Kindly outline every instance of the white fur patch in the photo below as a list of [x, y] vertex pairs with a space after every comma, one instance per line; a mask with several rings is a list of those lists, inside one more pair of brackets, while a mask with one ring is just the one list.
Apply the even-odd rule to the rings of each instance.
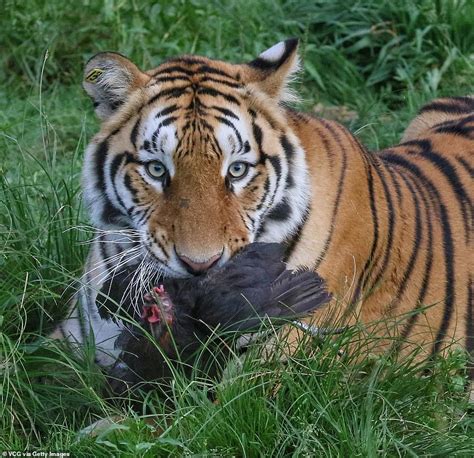
[[[240, 120], [232, 119], [231, 122], [235, 127], [240, 136], [240, 141], [233, 128], [225, 124], [220, 124], [216, 132], [216, 139], [224, 155], [221, 168], [221, 176], [224, 177], [227, 175], [229, 167], [233, 162], [242, 161], [252, 163], [256, 163], [258, 159], [257, 153], [252, 149], [246, 152], [245, 149], [245, 144], [249, 139], [248, 131], [244, 123]], [[235, 187], [236, 191], [245, 187], [246, 183], [251, 179], [251, 173], [249, 173], [246, 178], [235, 182]]]
[[[292, 210], [291, 218], [286, 221], [280, 221], [266, 220], [265, 225], [265, 229], [258, 239], [258, 241], [265, 242], [283, 242], [290, 234], [294, 234], [303, 217], [310, 200], [311, 189], [304, 151], [297, 138], [294, 134], [287, 133], [288, 141], [293, 145], [294, 149], [291, 167], [293, 180], [296, 186], [279, 194], [281, 197], [286, 198], [287, 202]], [[279, 199], [275, 199], [276, 204]]]
[[[70, 316], [63, 321], [61, 329], [72, 346], [80, 346], [85, 344], [89, 339], [95, 343], [96, 351], [96, 359], [99, 365], [106, 366], [113, 364], [119, 355], [121, 350], [116, 347], [116, 340], [125, 328], [124, 322], [119, 318], [120, 314], [116, 313], [114, 319], [101, 318], [96, 300], [97, 296], [107, 278], [115, 273], [115, 269], [109, 270], [106, 261], [113, 263], [117, 268], [131, 263], [136, 264], [140, 261], [141, 251], [133, 250], [133, 241], [135, 236], [124, 231], [112, 232], [100, 232], [102, 238], [96, 237], [92, 245], [85, 268], [85, 272], [81, 280], [81, 285], [76, 295], [77, 300]], [[141, 291], [137, 282], [137, 288], [129, 291], [140, 298]]]
[[284, 54], [286, 47], [285, 48], [285, 43], [282, 41], [273, 46], [265, 51], [259, 55], [259, 57], [267, 61], [272, 62], [277, 62], [281, 59]]
[[175, 168], [173, 160], [173, 156], [178, 143], [176, 136], [176, 128], [172, 123], [166, 126], [159, 126], [168, 115], [156, 118], [156, 115], [166, 107], [160, 107], [151, 112], [147, 119], [145, 119], [140, 142], [140, 147], [146, 139], [151, 145], [153, 141], [156, 147], [151, 153], [141, 148], [138, 152], [139, 158], [143, 162], [154, 160], [160, 160], [167, 168], [172, 178], [175, 174]]

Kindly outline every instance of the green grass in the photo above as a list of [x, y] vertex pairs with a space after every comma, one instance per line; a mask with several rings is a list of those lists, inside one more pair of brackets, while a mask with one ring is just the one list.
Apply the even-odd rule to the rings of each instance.
[[[422, 455], [471, 455], [474, 448], [474, 419], [467, 409], [462, 384], [463, 358], [457, 354], [438, 362], [431, 377], [419, 377], [419, 368], [378, 358], [353, 365], [335, 355], [334, 346], [325, 343], [314, 358], [301, 355], [285, 364], [248, 359], [242, 368], [226, 375], [225, 383], [177, 380], [173, 398], [166, 407], [155, 396], [147, 400], [148, 408], [156, 411], [164, 433], [158, 438], [137, 414], [119, 429], [113, 429], [94, 439], [77, 440], [77, 431], [98, 418], [128, 411], [102, 400], [103, 376], [93, 364], [90, 348], [80, 357], [42, 338], [65, 311], [71, 283], [80, 273], [91, 233], [80, 202], [79, 176], [84, 148], [97, 126], [91, 107], [80, 86], [84, 61], [98, 50], [115, 50], [127, 55], [144, 68], [155, 66], [164, 58], [181, 53], [197, 53], [234, 61], [248, 61], [276, 42], [290, 36], [300, 36], [305, 68], [296, 87], [305, 100], [300, 107], [309, 111], [317, 104], [343, 106], [356, 113], [345, 123], [373, 149], [395, 143], [421, 103], [440, 95], [473, 93], [474, 67], [474, 3], [468, 0], [412, 1], [408, 0], [322, 1], [271, 0], [222, 2], [195, 0], [160, 2], [85, 1], [80, 7], [67, 7], [67, 2], [32, 0], [5, 0], [2, 6], [0, 44], [0, 272], [0, 449], [72, 450], [76, 455], [191, 454], [254, 456], [263, 455], [327, 455], [331, 456]], [[216, 390], [220, 404], [209, 402], [207, 390]]]

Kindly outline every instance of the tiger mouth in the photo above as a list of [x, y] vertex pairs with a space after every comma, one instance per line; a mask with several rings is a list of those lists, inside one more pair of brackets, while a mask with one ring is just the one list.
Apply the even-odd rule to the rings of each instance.
[[168, 260], [163, 260], [157, 257], [146, 243], [142, 243], [142, 245], [145, 250], [146, 255], [156, 264], [157, 271], [161, 271], [161, 275], [176, 278], [185, 278], [193, 276], [183, 269], [183, 271], [179, 271], [175, 269], [169, 265]]

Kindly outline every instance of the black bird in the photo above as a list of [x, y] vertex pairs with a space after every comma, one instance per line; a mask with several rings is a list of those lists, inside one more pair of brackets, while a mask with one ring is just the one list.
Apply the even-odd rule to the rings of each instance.
[[[140, 381], [166, 381], [172, 377], [173, 367], [181, 366], [188, 373], [194, 368], [199, 354], [200, 366], [212, 366], [216, 361], [216, 353], [228, 351], [236, 333], [247, 333], [259, 330], [265, 321], [271, 321], [273, 325], [305, 315], [328, 302], [332, 298], [325, 288], [325, 282], [316, 274], [307, 270], [289, 271], [283, 261], [285, 246], [273, 243], [254, 243], [249, 245], [221, 267], [212, 269], [204, 276], [181, 279], [167, 278], [149, 294], [145, 295], [141, 320], [142, 330], [125, 330], [117, 342], [122, 350], [120, 359], [110, 373], [113, 392], [121, 392]], [[124, 272], [116, 277], [102, 289], [113, 293], [114, 299], [125, 288], [123, 279], [131, 276]], [[142, 329], [149, 330], [156, 342], [146, 336]], [[131, 304], [122, 304], [123, 309], [132, 310]], [[206, 371], [215, 372], [215, 363], [213, 369], [208, 367]]]

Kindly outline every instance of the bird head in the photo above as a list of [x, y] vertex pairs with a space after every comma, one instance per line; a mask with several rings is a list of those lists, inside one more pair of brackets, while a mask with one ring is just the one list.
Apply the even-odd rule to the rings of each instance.
[[153, 287], [152, 291], [144, 296], [144, 304], [142, 308], [142, 313], [141, 317], [145, 324], [149, 326], [152, 334], [159, 343], [160, 343], [163, 347], [169, 338], [169, 330], [173, 324], [175, 316], [174, 315], [174, 305], [169, 295], [165, 290], [164, 285]]

